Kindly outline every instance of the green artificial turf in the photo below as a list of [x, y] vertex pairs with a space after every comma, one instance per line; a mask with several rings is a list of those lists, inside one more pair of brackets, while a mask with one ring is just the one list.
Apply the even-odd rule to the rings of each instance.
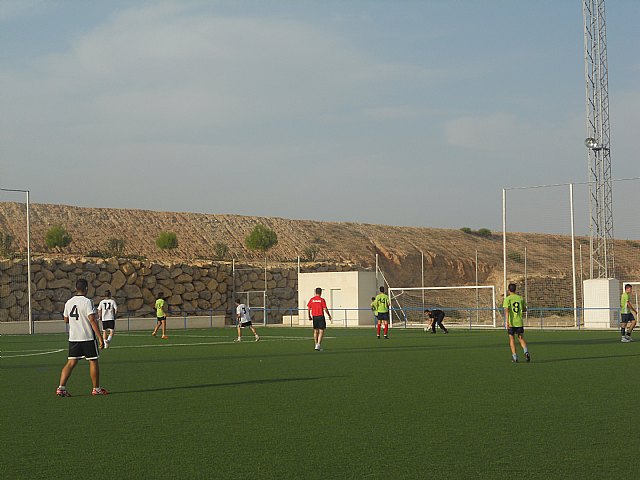
[[102, 385], [112, 392], [106, 397], [91, 397], [87, 362], [80, 362], [67, 385], [73, 398], [55, 397], [61, 367], [66, 361], [66, 339], [63, 335], [0, 336], [1, 432], [0, 465], [3, 478], [276, 478], [454, 478], [617, 478], [638, 478], [639, 421], [634, 409], [640, 394], [637, 369], [640, 361], [640, 343], [621, 344], [615, 332], [527, 332], [533, 362], [512, 364], [504, 331], [459, 331], [429, 335], [420, 330], [392, 330], [390, 340], [377, 340], [372, 330], [328, 328], [323, 352], [314, 352], [309, 329], [258, 328], [264, 340], [254, 344], [250, 335], [240, 344], [233, 344], [234, 330], [173, 331], [166, 341], [144, 334], [118, 333], [100, 359]]

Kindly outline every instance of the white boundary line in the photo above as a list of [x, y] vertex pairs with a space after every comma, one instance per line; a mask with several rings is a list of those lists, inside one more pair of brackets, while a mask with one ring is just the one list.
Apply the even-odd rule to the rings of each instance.
[[10, 355], [0, 355], [0, 358], [11, 358], [20, 357], [37, 356], [58, 353], [59, 353], [66, 350], [64, 349], [57, 349], [57, 350], [41, 352], [42, 353], [30, 353], [26, 354]]

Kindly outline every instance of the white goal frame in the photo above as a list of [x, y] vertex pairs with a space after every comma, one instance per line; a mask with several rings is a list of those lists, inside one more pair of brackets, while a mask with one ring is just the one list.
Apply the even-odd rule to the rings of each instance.
[[[245, 305], [249, 308], [250, 312], [257, 311], [262, 311], [263, 315], [263, 320], [262, 322], [263, 326], [267, 326], [267, 297], [266, 290], [252, 290], [248, 291], [243, 291], [235, 292], [234, 302], [236, 298], [244, 301]], [[251, 303], [251, 298], [262, 298], [262, 306], [258, 306], [254, 307]], [[233, 324], [236, 325], [237, 321], [235, 310], [234, 307], [233, 314]], [[253, 320], [253, 314], [252, 316], [252, 322]]]
[[[479, 305], [479, 290], [489, 290], [491, 294], [492, 322], [494, 328], [497, 327], [496, 309], [495, 286], [491, 285], [472, 285], [470, 286], [457, 286], [435, 287], [410, 287], [406, 288], [396, 287], [388, 287], [389, 295], [392, 312], [396, 312], [404, 310], [399, 300], [400, 295], [395, 292], [411, 291], [416, 292], [423, 292], [423, 302], [422, 309], [434, 307], [424, 301], [424, 293], [428, 291], [457, 290], [476, 290], [476, 305], [475, 309], [477, 318], [480, 312]], [[452, 304], [451, 308], [470, 309], [469, 305], [463, 306], [453, 306]], [[390, 323], [393, 327], [393, 313], [390, 316]], [[406, 320], [400, 323], [407, 323]], [[397, 308], [394, 308], [394, 302]], [[423, 322], [419, 327], [424, 325]]]

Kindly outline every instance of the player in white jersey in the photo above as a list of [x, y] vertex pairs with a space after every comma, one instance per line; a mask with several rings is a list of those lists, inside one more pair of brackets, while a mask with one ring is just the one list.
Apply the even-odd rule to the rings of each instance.
[[250, 328], [253, 333], [255, 337], [255, 341], [258, 342], [260, 338], [255, 328], [253, 327], [250, 313], [250, 309], [245, 304], [241, 303], [241, 300], [237, 299], [236, 301], [236, 305], [237, 328], [238, 336], [236, 342], [241, 342], [242, 330], [244, 328]]
[[94, 304], [86, 295], [88, 290], [88, 281], [80, 278], [76, 283], [76, 295], [66, 302], [64, 310], [64, 320], [69, 326], [69, 347], [68, 360], [61, 372], [60, 383], [56, 392], [57, 396], [66, 397], [71, 396], [66, 388], [66, 384], [79, 359], [84, 358], [89, 361], [89, 370], [93, 386], [92, 395], [105, 395], [109, 393], [99, 385], [98, 343], [101, 350], [104, 346], [96, 319]]
[[117, 314], [117, 305], [114, 299], [112, 299], [110, 290], [106, 290], [104, 299], [100, 301], [98, 308], [98, 317], [102, 324], [102, 334], [104, 342], [104, 349], [109, 347], [113, 337], [115, 328], [115, 322]]

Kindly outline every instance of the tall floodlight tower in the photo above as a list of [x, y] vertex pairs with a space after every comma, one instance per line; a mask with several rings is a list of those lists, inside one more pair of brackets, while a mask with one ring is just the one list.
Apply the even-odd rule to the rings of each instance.
[[615, 276], [614, 265], [611, 162], [607, 56], [605, 14], [605, 0], [583, 0], [586, 97], [586, 121], [587, 137], [584, 143], [588, 150], [590, 233], [590, 278], [611, 278]]

